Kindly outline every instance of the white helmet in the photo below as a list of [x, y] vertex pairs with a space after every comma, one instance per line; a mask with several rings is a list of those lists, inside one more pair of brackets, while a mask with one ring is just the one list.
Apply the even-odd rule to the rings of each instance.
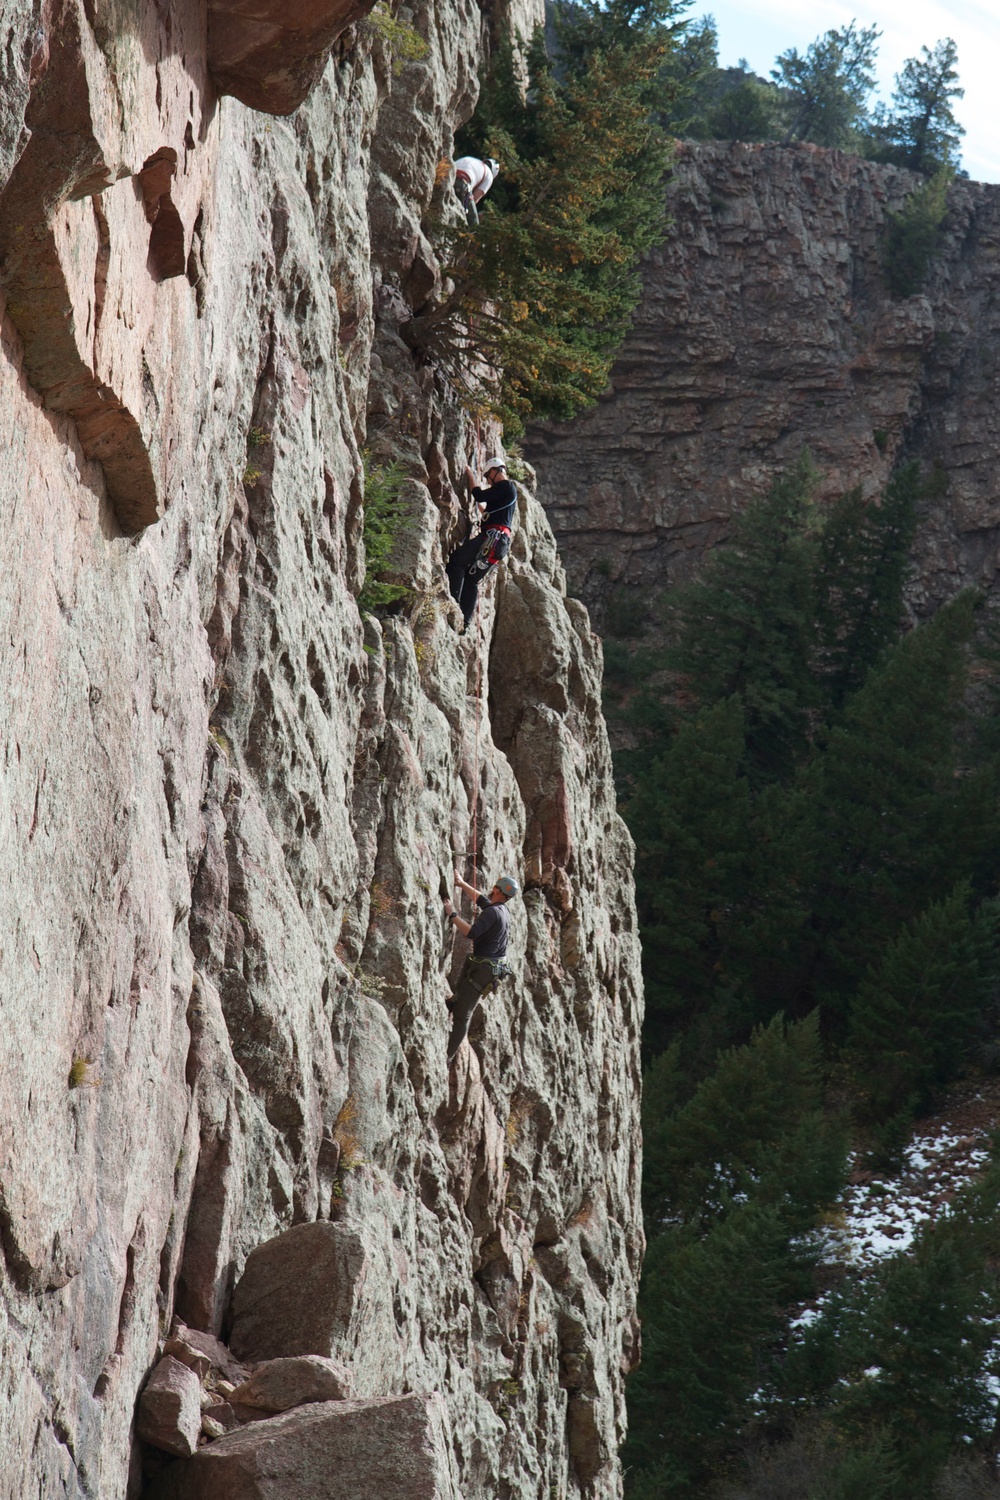
[[494, 181], [499, 174], [500, 168], [499, 164], [494, 158], [487, 158], [485, 163], [491, 171]]
[[506, 461], [500, 457], [495, 457], [488, 460], [484, 466], [484, 473], [488, 474], [495, 469], [499, 469], [505, 472], [507, 468]]

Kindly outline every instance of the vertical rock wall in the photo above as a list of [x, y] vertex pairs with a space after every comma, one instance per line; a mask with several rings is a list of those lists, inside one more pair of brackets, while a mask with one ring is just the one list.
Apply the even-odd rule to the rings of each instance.
[[992, 589], [998, 572], [1000, 424], [995, 413], [1000, 353], [1000, 188], [956, 180], [924, 292], [899, 301], [889, 295], [880, 261], [886, 216], [925, 180], [902, 170], [817, 147], [710, 143], [681, 146], [668, 196], [673, 227], [645, 266], [643, 298], [602, 402], [570, 427], [546, 426], [533, 432], [527, 449], [538, 467], [546, 503], [575, 590], [601, 616], [609, 595], [624, 586], [638, 597], [689, 574], [701, 555], [726, 536], [733, 513], [807, 446], [824, 475], [820, 497], [857, 484], [875, 496], [896, 461], [913, 455], [940, 469], [948, 487], [928, 502], [921, 527], [914, 602], [921, 609], [970, 584]]
[[[114, 1499], [168, 1483], [176, 1496], [206, 1494], [197, 1457], [163, 1468], [135, 1438], [135, 1401], [175, 1321], [229, 1339], [233, 1290], [251, 1250], [295, 1225], [330, 1224], [350, 1251], [332, 1356], [349, 1371], [361, 1415], [342, 1452], [415, 1410], [383, 1398], [426, 1397], [434, 1494], [555, 1500], [618, 1495], [623, 1375], [636, 1358], [639, 977], [628, 838], [615, 812], [599, 697], [600, 651], [583, 608], [571, 600], [542, 507], [523, 489], [512, 559], [485, 591], [475, 634], [459, 639], [440, 561], [466, 523], [458, 489], [463, 463], [498, 434], [475, 429], [431, 368], [417, 369], [397, 330], [439, 275], [427, 231], [438, 163], [473, 104], [484, 22], [469, 0], [403, 11], [429, 43], [428, 58], [397, 73], [375, 30], [345, 31], [307, 102], [285, 120], [219, 95], [208, 68], [208, 16], [202, 3], [88, 5], [3, 6], [0, 429], [4, 581], [0, 588], [0, 786], [0, 1495]], [[517, 977], [487, 1003], [450, 1072], [445, 1062], [448, 982], [463, 954], [442, 923], [440, 893], [475, 841], [484, 880], [507, 868], [525, 877], [510, 947]], [[411, 516], [392, 563], [412, 592], [392, 617], [362, 620], [354, 600], [363, 577], [361, 447], [402, 460]], [[298, 1494], [281, 1471], [253, 1494]]]

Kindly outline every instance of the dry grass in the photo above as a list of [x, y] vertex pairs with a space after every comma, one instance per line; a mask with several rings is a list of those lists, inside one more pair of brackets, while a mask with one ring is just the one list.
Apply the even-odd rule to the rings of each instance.
[[96, 1087], [100, 1086], [101, 1079], [90, 1075], [90, 1070], [94, 1065], [93, 1060], [87, 1057], [80, 1056], [73, 1059], [68, 1077], [68, 1088], [72, 1090], [83, 1086]]
[[364, 1164], [365, 1159], [362, 1145], [358, 1137], [351, 1128], [357, 1117], [357, 1106], [355, 1097], [352, 1092], [346, 1098], [338, 1114], [332, 1130], [332, 1134], [340, 1149], [339, 1170], [349, 1172]]
[[524, 1124], [532, 1116], [535, 1106], [533, 1101], [521, 1100], [511, 1104], [505, 1128], [506, 1138], [509, 1146], [514, 1147], [520, 1138]]
[[394, 904], [394, 898], [383, 881], [375, 879], [370, 888], [371, 915], [378, 918], [385, 918], [392, 912]]
[[590, 1223], [594, 1213], [594, 1204], [592, 1198], [584, 1197], [579, 1208], [569, 1221], [569, 1227], [581, 1227]]

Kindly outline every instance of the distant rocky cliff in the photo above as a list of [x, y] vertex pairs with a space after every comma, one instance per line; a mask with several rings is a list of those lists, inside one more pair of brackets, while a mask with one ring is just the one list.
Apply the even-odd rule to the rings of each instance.
[[[0, 309], [2, 811], [0, 815], [0, 1494], [6, 1498], [374, 1496], [458, 1500], [570, 1500], [619, 1496], [624, 1375], [639, 1355], [633, 1304], [641, 1250], [637, 1106], [640, 993], [629, 839], [615, 811], [599, 696], [601, 648], [565, 579], [541, 505], [523, 488], [512, 557], [485, 591], [476, 631], [460, 639], [440, 564], [466, 524], [460, 474], [499, 434], [475, 428], [431, 367], [417, 368], [398, 330], [441, 275], [424, 225], [455, 126], [472, 111], [485, 21], [471, 0], [429, 0], [399, 14], [428, 41], [428, 57], [395, 72], [386, 37], [354, 7], [158, 3], [6, 0], [0, 7]], [[513, 914], [513, 980], [485, 1005], [452, 1069], [445, 1062], [448, 982], [465, 950], [443, 923], [440, 897], [475, 840], [483, 879], [511, 869], [526, 885]], [[361, 614], [364, 449], [404, 465], [409, 519], [391, 562], [409, 596], [381, 621]]]
[[611, 594], [639, 602], [654, 588], [688, 575], [703, 554], [727, 535], [732, 514], [807, 446], [823, 476], [819, 497], [857, 484], [874, 496], [899, 458], [917, 456], [941, 478], [922, 518], [913, 601], [919, 609], [950, 595], [966, 582], [991, 589], [1000, 567], [1000, 425], [996, 400], [1000, 367], [1000, 188], [956, 180], [924, 292], [900, 301], [890, 297], [880, 260], [887, 211], [898, 209], [923, 178], [820, 147], [712, 143], [680, 146], [668, 200], [673, 222], [665, 242], [646, 262], [642, 301], [602, 402], [570, 426], [535, 429], [528, 444], [573, 587], [601, 619]]

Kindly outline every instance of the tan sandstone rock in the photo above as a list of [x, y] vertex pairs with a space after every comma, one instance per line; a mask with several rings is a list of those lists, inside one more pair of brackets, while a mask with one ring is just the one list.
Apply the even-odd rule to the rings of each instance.
[[140, 1397], [138, 1409], [137, 1431], [140, 1438], [154, 1447], [185, 1458], [196, 1450], [202, 1419], [201, 1397], [202, 1391], [198, 1375], [189, 1367], [167, 1354], [155, 1367]]
[[302, 1355], [294, 1357], [265, 1360], [257, 1365], [252, 1376], [232, 1393], [233, 1402], [278, 1413], [306, 1403], [346, 1399], [353, 1394], [353, 1383], [350, 1370], [318, 1355]]
[[332, 1402], [303, 1407], [258, 1423], [213, 1442], [185, 1463], [172, 1465], [150, 1491], [150, 1500], [292, 1500], [434, 1500], [459, 1500], [450, 1468], [439, 1397], [409, 1395], [381, 1400]]
[[253, 1251], [233, 1294], [231, 1344], [239, 1356], [251, 1363], [302, 1354], [317, 1354], [329, 1358], [352, 1317], [355, 1296], [369, 1275], [365, 1249], [358, 1231], [332, 1222], [298, 1225]]
[[372, 10], [373, 0], [273, 0], [208, 0], [208, 62], [214, 80], [221, 92], [231, 94], [254, 109], [279, 116], [291, 113], [302, 103], [323, 72], [332, 43], [346, 28]]
[[210, 1371], [219, 1371], [225, 1382], [240, 1384], [247, 1378], [249, 1372], [232, 1354], [228, 1347], [217, 1338], [198, 1329], [187, 1327], [180, 1319], [175, 1319], [170, 1338], [164, 1346], [164, 1353], [172, 1355], [187, 1364], [203, 1377]]
[[[136, 1407], [166, 1331], [213, 1364], [204, 1385], [218, 1388], [234, 1289], [259, 1246], [334, 1223], [349, 1276], [320, 1353], [349, 1369], [360, 1399], [439, 1392], [439, 1436], [463, 1500], [581, 1500], [618, 1500], [624, 1416], [622, 1366], [634, 1343], [640, 1245], [638, 1115], [640, 988], [629, 837], [617, 817], [600, 702], [600, 650], [583, 610], [570, 601], [542, 506], [526, 487], [511, 561], [484, 586], [475, 636], [457, 638], [442, 562], [468, 522], [460, 476], [502, 437], [490, 422], [474, 423], [433, 368], [416, 366], [400, 330], [441, 271], [434, 261], [435, 178], [476, 98], [484, 15], [474, 0], [422, 0], [408, 12], [429, 53], [396, 74], [387, 41], [363, 26], [344, 34], [300, 108], [280, 120], [218, 93], [209, 72], [205, 0], [150, 5], [10, 0], [0, 56], [0, 448], [0, 643], [4, 797], [0, 828], [0, 1237], [0, 1471], [8, 1500], [115, 1500], [142, 1490]], [[512, 919], [512, 980], [483, 1006], [455, 1066], [447, 1066], [447, 993], [466, 951], [443, 921], [440, 897], [475, 830], [481, 879], [507, 868], [528, 876]], [[372, 461], [402, 460], [419, 534], [404, 537], [391, 571], [415, 589], [395, 613], [361, 618], [366, 446]], [[271, 1493], [292, 1494], [298, 1443], [253, 1444], [286, 1417], [259, 1419], [173, 1466], [200, 1474], [211, 1453], [242, 1440], [272, 1466]], [[526, 35], [542, 9], [521, 0], [508, 13]], [[214, 1431], [232, 1400], [204, 1406]], [[570, 1432], [571, 1399], [589, 1407]]]

